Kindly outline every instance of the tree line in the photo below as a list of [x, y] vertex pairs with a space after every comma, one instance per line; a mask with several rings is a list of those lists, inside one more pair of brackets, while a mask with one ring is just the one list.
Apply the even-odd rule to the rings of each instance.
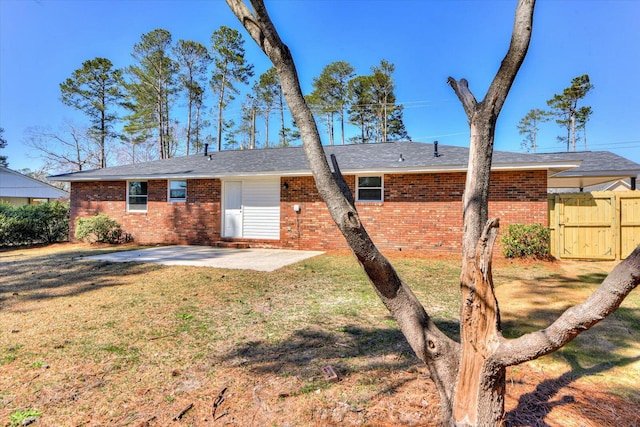
[[[86, 120], [82, 127], [68, 122], [57, 132], [35, 127], [28, 130], [28, 144], [41, 153], [49, 169], [71, 171], [105, 167], [110, 163], [124, 164], [202, 152], [205, 144], [218, 149], [251, 149], [300, 144], [300, 134], [287, 109], [278, 75], [273, 67], [258, 76], [246, 57], [242, 35], [232, 28], [222, 26], [212, 33], [209, 47], [192, 40], [179, 40], [174, 44], [170, 31], [157, 29], [142, 35], [140, 41], [133, 46], [132, 65], [119, 69], [107, 58], [98, 57], [86, 61], [60, 84], [61, 102], [82, 113]], [[339, 61], [327, 65], [313, 81], [313, 91], [306, 97], [317, 119], [325, 125], [329, 145], [336, 142], [334, 124], [338, 121], [340, 128], [340, 143], [368, 143], [410, 139], [402, 120], [403, 106], [397, 103], [395, 95], [394, 64], [382, 59], [380, 64], [372, 67], [370, 75], [357, 75], [349, 62]], [[347, 139], [345, 135], [345, 122], [358, 128], [358, 135]], [[270, 128], [271, 116], [277, 116], [277, 141], [269, 139], [275, 127]], [[240, 111], [239, 115], [231, 111], [231, 106]]]

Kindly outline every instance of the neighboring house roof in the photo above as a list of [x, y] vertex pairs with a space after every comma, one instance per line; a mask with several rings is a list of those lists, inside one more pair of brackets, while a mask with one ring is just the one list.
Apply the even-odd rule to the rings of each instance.
[[[628, 191], [632, 190], [631, 178], [627, 179], [617, 179], [613, 181], [609, 181], [601, 184], [585, 187], [581, 188], [583, 192], [608, 191]], [[549, 193], [557, 193], [574, 192], [577, 190], [574, 188], [560, 188], [556, 187], [549, 189]], [[637, 178], [635, 179], [640, 182]]]
[[536, 154], [543, 162], [556, 161], [570, 161], [581, 160], [581, 164], [576, 168], [568, 170], [554, 171], [550, 175], [548, 183], [549, 188], [584, 188], [593, 186], [618, 180], [623, 180], [631, 177], [635, 177], [640, 174], [640, 165], [623, 157], [607, 151], [584, 151], [582, 152], [574, 152], [544, 153]]
[[68, 198], [69, 194], [65, 191], [51, 185], [22, 174], [7, 168], [0, 166], [0, 197], [12, 198], [16, 197], [23, 198], [55, 199], [62, 198]]
[[[206, 157], [203, 153], [184, 157], [175, 157], [169, 159], [52, 176], [49, 180], [60, 181], [83, 181], [137, 179], [223, 178], [228, 177], [277, 175], [282, 176], [310, 175], [309, 165], [302, 147], [279, 148], [211, 152]], [[465, 147], [438, 145], [438, 157], [434, 156], [434, 144], [411, 142], [395, 142], [388, 143], [343, 145], [323, 147], [328, 158], [334, 153], [343, 174], [435, 172], [466, 171], [468, 161], [469, 149]], [[495, 151], [493, 157], [492, 170], [548, 170], [561, 171], [580, 166], [580, 160], [550, 159], [541, 160], [537, 155], [499, 151]]]
[[626, 191], [631, 190], [631, 184], [629, 179], [625, 180], [618, 180], [610, 182], [596, 186], [590, 187], [585, 190], [589, 191]]

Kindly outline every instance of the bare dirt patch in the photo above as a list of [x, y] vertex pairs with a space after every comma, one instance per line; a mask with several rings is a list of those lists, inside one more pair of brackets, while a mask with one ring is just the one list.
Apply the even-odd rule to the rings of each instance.
[[[307, 426], [344, 425], [391, 426], [437, 426], [438, 399], [426, 368], [418, 362], [350, 256], [326, 255], [270, 273], [218, 269], [79, 261], [83, 255], [115, 248], [78, 245], [57, 245], [51, 247], [0, 252], [0, 424], [9, 425], [9, 415], [32, 408], [42, 412], [36, 426], [162, 426], [166, 425]], [[567, 426], [638, 425], [640, 331], [640, 299], [636, 290], [616, 315], [555, 355], [508, 370], [507, 423], [518, 426]], [[568, 304], [587, 295], [611, 266], [607, 264], [515, 262], [497, 261], [496, 278], [507, 336], [515, 336], [544, 325]], [[442, 327], [452, 332], [456, 330], [458, 260], [402, 258], [395, 260], [399, 270]]]

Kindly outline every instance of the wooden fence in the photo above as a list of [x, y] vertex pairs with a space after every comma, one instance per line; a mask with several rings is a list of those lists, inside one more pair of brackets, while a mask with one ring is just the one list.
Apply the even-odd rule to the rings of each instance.
[[550, 194], [548, 200], [549, 224], [551, 231], [551, 253], [554, 257], [564, 259], [587, 259], [610, 260], [625, 259], [640, 243], [640, 191], [602, 192]]

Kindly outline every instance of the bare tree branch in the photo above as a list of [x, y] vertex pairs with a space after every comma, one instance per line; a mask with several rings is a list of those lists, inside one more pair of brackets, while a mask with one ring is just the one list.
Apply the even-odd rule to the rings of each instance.
[[626, 259], [616, 266], [589, 298], [581, 304], [569, 308], [555, 321], [545, 329], [527, 334], [512, 340], [507, 340], [502, 343], [494, 356], [495, 360], [506, 366], [516, 365], [542, 356], [553, 352], [565, 345], [581, 333], [587, 330], [614, 312], [629, 293], [640, 284], [640, 244]]
[[519, 0], [516, 10], [510, 45], [498, 71], [491, 84], [483, 101], [478, 103], [469, 88], [468, 83], [464, 78], [457, 81], [451, 76], [448, 81], [462, 104], [469, 121], [470, 129], [470, 145], [469, 162], [463, 204], [464, 225], [463, 248], [463, 258], [470, 259], [474, 257], [475, 248], [488, 217], [488, 204], [489, 178], [493, 151], [496, 121], [511, 87], [527, 53], [532, 33], [535, 0]]
[[487, 104], [487, 108], [491, 109], [496, 118], [500, 112], [521, 65], [524, 61], [530, 43], [533, 26], [533, 17], [535, 4], [535, 0], [519, 0], [516, 12], [510, 45], [507, 53], [497, 73], [488, 90], [487, 94], [483, 103]]
[[79, 171], [85, 169], [85, 167], [100, 167], [100, 152], [94, 140], [87, 136], [87, 131], [70, 123], [65, 123], [63, 128], [58, 133], [41, 127], [32, 127], [26, 130], [27, 138], [26, 145], [35, 149], [40, 157], [48, 163], [54, 170], [62, 172]]
[[452, 88], [462, 104], [466, 114], [469, 120], [474, 113], [477, 105], [477, 101], [476, 99], [469, 89], [468, 85], [468, 81], [464, 78], [459, 81], [455, 80], [453, 77], [449, 77], [447, 82]]

